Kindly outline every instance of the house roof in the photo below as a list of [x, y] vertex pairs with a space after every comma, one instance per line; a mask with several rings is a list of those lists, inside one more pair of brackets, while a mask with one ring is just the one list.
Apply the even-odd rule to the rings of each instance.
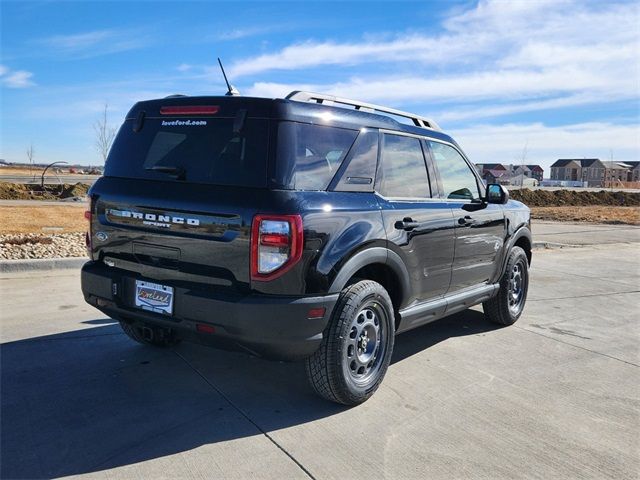
[[606, 161], [606, 162], [602, 162], [605, 167], [605, 168], [612, 169], [632, 169], [633, 167], [634, 166], [630, 164], [636, 162]]
[[583, 159], [579, 160], [580, 163], [583, 168], [585, 167], [589, 167], [594, 166], [595, 163], [603, 163], [598, 159], [594, 159]]
[[600, 159], [594, 158], [584, 158], [580, 159], [559, 159], [550, 167], [566, 167], [569, 163], [575, 162], [579, 166], [586, 168], [594, 166], [594, 164], [598, 163], [602, 163]]
[[496, 163], [487, 163], [485, 164], [476, 164], [476, 166], [480, 167], [484, 170], [506, 170], [506, 169], [502, 164]]
[[542, 167], [539, 165], [525, 165], [532, 171], [544, 171]]
[[551, 166], [552, 168], [557, 167], [565, 167], [569, 164], [575, 162], [576, 162], [576, 160], [568, 159], [557, 159]]

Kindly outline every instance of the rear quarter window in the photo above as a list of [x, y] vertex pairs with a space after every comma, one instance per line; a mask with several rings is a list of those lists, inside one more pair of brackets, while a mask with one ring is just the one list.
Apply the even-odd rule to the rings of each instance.
[[276, 169], [276, 182], [286, 189], [299, 190], [325, 190], [338, 170], [358, 135], [358, 131], [348, 129], [291, 122], [281, 122], [278, 127]]

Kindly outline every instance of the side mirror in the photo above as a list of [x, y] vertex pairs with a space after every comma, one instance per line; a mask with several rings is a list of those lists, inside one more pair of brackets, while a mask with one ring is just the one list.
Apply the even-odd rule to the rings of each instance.
[[486, 194], [485, 199], [487, 203], [498, 204], [506, 204], [509, 199], [509, 194], [508, 190], [499, 184], [488, 184], [486, 190]]

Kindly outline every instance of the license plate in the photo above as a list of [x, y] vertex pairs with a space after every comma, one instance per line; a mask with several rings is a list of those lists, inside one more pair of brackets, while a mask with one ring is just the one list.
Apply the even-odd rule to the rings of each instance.
[[172, 315], [173, 306], [173, 287], [166, 286], [154, 283], [144, 281], [136, 280], [135, 306], [153, 312]]

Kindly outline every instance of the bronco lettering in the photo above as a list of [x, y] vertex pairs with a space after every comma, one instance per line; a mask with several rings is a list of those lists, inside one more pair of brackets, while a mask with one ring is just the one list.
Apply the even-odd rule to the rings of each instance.
[[186, 224], [192, 226], [200, 226], [200, 220], [195, 218], [175, 217], [169, 215], [163, 214], [144, 213], [126, 210], [108, 209], [107, 211], [107, 215], [111, 215], [115, 217], [145, 220], [143, 223], [148, 224], [170, 227], [170, 224], [177, 224], [181, 225]]

